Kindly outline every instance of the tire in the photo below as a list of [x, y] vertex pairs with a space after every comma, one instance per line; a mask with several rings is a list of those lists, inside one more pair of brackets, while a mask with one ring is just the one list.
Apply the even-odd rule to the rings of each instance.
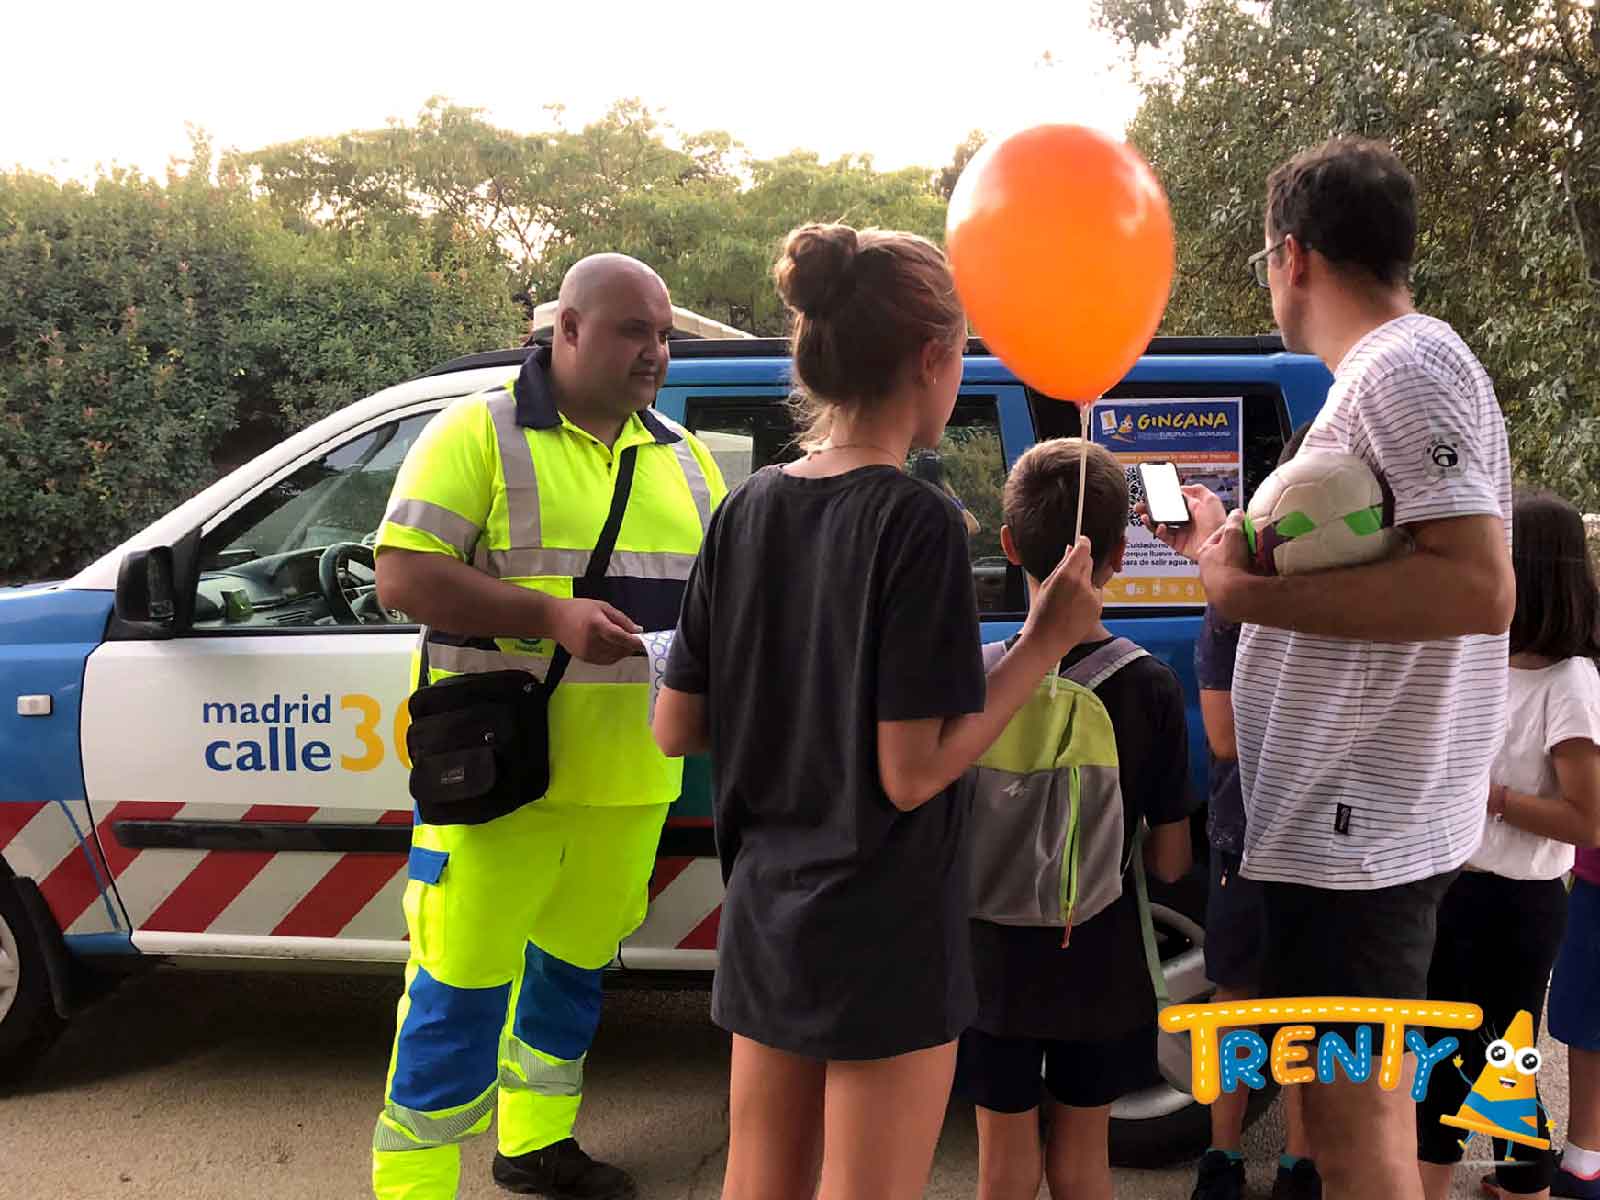
[[[1115, 1167], [1159, 1167], [1197, 1159], [1211, 1143], [1210, 1111], [1156, 1073], [1143, 1089], [1121, 1099], [1113, 1106], [1109, 1140], [1110, 1161]], [[1192, 875], [1173, 886], [1150, 880], [1152, 914], [1171, 1004], [1208, 1002], [1214, 990], [1204, 976], [1203, 954], [1206, 889], [1204, 878]], [[1181, 1077], [1186, 1078], [1190, 1050], [1187, 1036], [1157, 1032], [1157, 1061], [1183, 1067]], [[1267, 1088], [1250, 1093], [1244, 1124], [1247, 1129], [1268, 1109], [1276, 1095], [1276, 1085], [1269, 1079]]]
[[66, 1026], [54, 1007], [46, 965], [44, 947], [11, 879], [0, 866], [0, 1092], [22, 1080]]

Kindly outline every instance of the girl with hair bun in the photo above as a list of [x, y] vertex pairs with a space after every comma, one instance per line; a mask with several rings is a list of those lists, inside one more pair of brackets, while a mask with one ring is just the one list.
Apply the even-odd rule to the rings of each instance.
[[773, 274], [793, 321], [793, 368], [805, 421], [801, 460], [756, 471], [717, 511], [693, 571], [654, 718], [655, 737], [668, 755], [711, 752], [717, 841], [726, 886], [711, 1014], [733, 1037], [726, 1200], [908, 1200], [923, 1194], [950, 1090], [957, 1038], [975, 1013], [961, 812], [950, 786], [988, 748], [1041, 679], [1099, 618], [1084, 539], [1046, 584], [1015, 646], [985, 679], [964, 527], [945, 495], [903, 472], [910, 450], [935, 447], [955, 405], [967, 326], [944, 255], [929, 241], [906, 233], [811, 224], [791, 232]]

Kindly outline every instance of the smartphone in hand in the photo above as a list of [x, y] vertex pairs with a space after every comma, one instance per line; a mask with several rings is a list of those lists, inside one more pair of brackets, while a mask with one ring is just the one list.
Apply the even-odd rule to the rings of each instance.
[[1181, 491], [1181, 483], [1175, 464], [1168, 462], [1148, 462], [1137, 465], [1151, 526], [1166, 525], [1170, 527], [1188, 526], [1191, 519], [1186, 499]]

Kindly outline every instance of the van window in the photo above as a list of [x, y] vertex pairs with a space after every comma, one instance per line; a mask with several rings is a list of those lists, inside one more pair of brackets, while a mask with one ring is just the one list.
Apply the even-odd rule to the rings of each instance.
[[909, 470], [946, 493], [962, 509], [980, 614], [989, 615], [1023, 611], [1020, 570], [1009, 566], [1001, 548], [1000, 531], [1003, 524], [1002, 496], [1006, 471], [994, 398], [962, 395], [935, 451], [913, 452]]
[[433, 414], [424, 413], [386, 424], [344, 442], [275, 482], [202, 537], [194, 624], [196, 631], [395, 623], [405, 619], [378, 606], [372, 547], [398, 471], [407, 451]]
[[[937, 448], [911, 453], [906, 470], [944, 492], [959, 509], [966, 529], [979, 609], [984, 614], [1017, 613], [1023, 609], [1020, 574], [1008, 566], [1000, 548], [1001, 496], [1006, 469], [994, 396], [976, 392], [962, 395]], [[780, 396], [688, 396], [685, 424], [704, 441], [718, 463], [731, 491], [758, 469], [800, 458], [793, 414]]]
[[756, 471], [773, 464], [794, 461], [802, 455], [795, 442], [796, 428], [787, 405], [778, 397], [710, 398], [693, 397], [689, 400], [686, 425], [707, 445], [723, 475], [730, 492]]

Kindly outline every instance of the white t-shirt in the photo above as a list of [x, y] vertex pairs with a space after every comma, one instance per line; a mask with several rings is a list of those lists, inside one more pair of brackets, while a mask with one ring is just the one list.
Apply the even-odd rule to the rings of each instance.
[[[1590, 658], [1569, 658], [1544, 669], [1511, 669], [1510, 673], [1507, 736], [1492, 769], [1492, 781], [1521, 794], [1555, 798], [1561, 794], [1550, 751], [1559, 743], [1582, 738], [1600, 745], [1600, 673]], [[1560, 877], [1574, 865], [1575, 847], [1486, 818], [1483, 840], [1468, 865], [1512, 879], [1542, 880]]]
[[[1414, 643], [1371, 643], [1244, 625], [1232, 693], [1247, 821], [1243, 874], [1251, 878], [1347, 890], [1375, 889], [1427, 878], [1462, 866], [1480, 841], [1491, 764], [1504, 736], [1507, 636], [1472, 636]], [[1340, 363], [1323, 408], [1304, 444], [1306, 450], [1338, 450], [1358, 455], [1385, 479], [1394, 496], [1397, 526], [1470, 515], [1494, 515], [1504, 520], [1509, 542], [1512, 486], [1506, 428], [1490, 379], [1448, 324], [1416, 313], [1388, 322], [1361, 338]]]

